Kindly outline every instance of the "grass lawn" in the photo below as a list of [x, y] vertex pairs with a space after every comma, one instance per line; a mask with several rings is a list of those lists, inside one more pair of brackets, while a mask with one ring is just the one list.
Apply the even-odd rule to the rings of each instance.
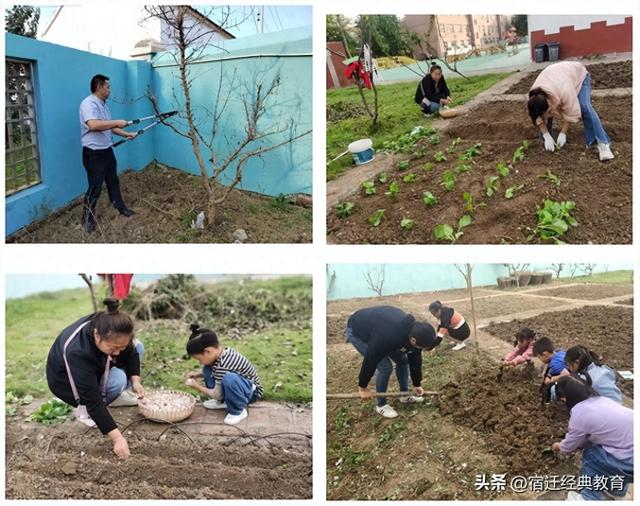
[[592, 276], [583, 275], [574, 277], [560, 278], [557, 282], [566, 283], [591, 283], [614, 284], [633, 284], [633, 271], [629, 270], [618, 270], [616, 271], [594, 273]]
[[[51, 397], [45, 378], [47, 354], [52, 343], [62, 329], [81, 317], [93, 312], [87, 289], [54, 291], [6, 301], [6, 391], [21, 397], [29, 394], [39, 399]], [[264, 399], [309, 402], [312, 398], [312, 331], [310, 322], [302, 328], [298, 325], [290, 329], [285, 324], [250, 335], [243, 335], [240, 339], [226, 340], [224, 334], [220, 335], [223, 344], [236, 348], [255, 364], [265, 391]], [[185, 372], [197, 369], [199, 364], [185, 355], [185, 343], [188, 336], [187, 325], [180, 322], [166, 320], [162, 322], [136, 322], [136, 335], [146, 345], [142, 366], [143, 384], [147, 387], [163, 387], [195, 392], [183, 385]], [[311, 294], [311, 279], [291, 277], [273, 280], [243, 281], [244, 288], [283, 290]], [[223, 283], [220, 290], [231, 289], [231, 283]], [[216, 284], [209, 289], [216, 290]], [[99, 300], [104, 293], [98, 293]]]
[[[327, 110], [336, 109], [361, 110], [363, 114], [356, 116], [350, 114], [343, 119], [332, 121], [327, 120], [327, 162], [347, 149], [348, 143], [361, 138], [372, 138], [375, 150], [384, 142], [409, 132], [417, 125], [428, 126], [431, 121], [422, 114], [414, 99], [417, 82], [386, 84], [378, 87], [379, 105], [378, 127], [375, 132], [371, 132], [370, 119], [361, 106], [361, 99], [356, 86], [327, 91]], [[447, 83], [452, 94], [453, 106], [464, 104], [481, 92], [508, 76], [510, 73], [497, 73], [472, 77], [468, 79], [460, 78], [450, 78]], [[347, 155], [327, 166], [327, 180], [333, 179], [352, 165], [351, 157]], [[368, 90], [365, 91], [369, 104], [373, 104], [373, 94]], [[356, 109], [357, 104], [360, 108]]]

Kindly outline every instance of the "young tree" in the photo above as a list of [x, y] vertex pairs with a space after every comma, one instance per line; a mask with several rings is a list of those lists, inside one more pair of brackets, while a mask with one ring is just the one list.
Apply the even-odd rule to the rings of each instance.
[[[198, 61], [209, 49], [218, 47], [215, 43], [216, 30], [206, 28], [200, 23], [193, 23], [193, 11], [191, 7], [179, 5], [169, 6], [154, 5], [145, 7], [148, 17], [159, 20], [165, 28], [165, 34], [174, 45], [170, 52], [178, 68], [179, 93], [174, 90], [175, 100], [182, 111], [179, 121], [164, 122], [176, 133], [189, 140], [200, 171], [202, 182], [207, 194], [206, 224], [213, 227], [217, 217], [217, 209], [228, 197], [233, 189], [243, 181], [245, 167], [249, 162], [310, 134], [311, 130], [299, 131], [294, 118], [281, 115], [269, 118], [268, 113], [272, 107], [281, 106], [285, 98], [277, 96], [282, 82], [280, 74], [272, 68], [254, 69], [252, 83], [241, 83], [234, 72], [227, 76], [222, 59], [220, 63], [217, 91], [212, 89], [212, 105], [195, 104], [192, 95], [194, 83], [197, 79], [208, 79], [193, 68]], [[199, 13], [216, 21], [217, 25], [227, 30], [237, 26], [249, 19], [252, 14], [226, 6], [215, 6]], [[231, 139], [227, 136], [224, 121], [232, 122], [234, 129], [244, 132], [240, 138]], [[229, 111], [232, 103], [242, 103], [243, 115], [238, 115]], [[156, 113], [160, 113], [157, 99], [149, 92], [149, 96]], [[196, 110], [205, 112], [207, 122], [197, 119]]]
[[555, 276], [555, 279], [558, 280], [562, 271], [563, 271], [565, 264], [563, 263], [552, 263], [550, 267], [550, 269], [554, 272]]
[[366, 282], [368, 287], [375, 293], [379, 296], [383, 295], [384, 284], [385, 280], [385, 265], [381, 265], [377, 267], [367, 266], [364, 276]]
[[93, 284], [92, 279], [92, 277], [86, 274], [82, 273], [78, 275], [84, 280], [87, 285], [90, 292], [90, 295], [94, 312], [95, 314], [98, 310], [98, 308], [97, 301]]
[[477, 336], [477, 327], [475, 309], [474, 299], [473, 292], [473, 285], [472, 278], [473, 268], [472, 264], [463, 264], [465, 265], [454, 264], [454, 266], [458, 272], [462, 275], [466, 282], [470, 300], [471, 307], [472, 323], [474, 331], [475, 349], [476, 353], [479, 353], [479, 344]]
[[528, 15], [513, 15], [511, 18], [511, 23], [516, 29], [518, 35], [523, 37], [528, 35]]
[[5, 29], [7, 32], [35, 39], [37, 35], [40, 13], [40, 8], [35, 6], [25, 5], [18, 5], [5, 10]]
[[357, 42], [350, 25], [352, 21], [346, 16], [338, 14], [336, 15], [327, 15], [326, 28], [326, 33], [327, 41], [342, 41], [346, 51], [345, 58], [351, 58], [352, 54], [357, 52]]

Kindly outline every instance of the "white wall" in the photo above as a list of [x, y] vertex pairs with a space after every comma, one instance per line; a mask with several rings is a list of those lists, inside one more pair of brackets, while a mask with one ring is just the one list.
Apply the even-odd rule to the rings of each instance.
[[546, 34], [559, 33], [560, 27], [573, 25], [576, 30], [590, 28], [591, 22], [606, 21], [608, 25], [624, 24], [626, 15], [532, 15], [528, 15], [528, 23], [529, 33], [540, 30], [544, 30]]

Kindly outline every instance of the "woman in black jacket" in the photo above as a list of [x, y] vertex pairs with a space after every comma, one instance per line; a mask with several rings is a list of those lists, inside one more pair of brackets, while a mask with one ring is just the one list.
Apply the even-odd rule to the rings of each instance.
[[419, 104], [424, 114], [430, 114], [438, 112], [441, 107], [448, 106], [451, 102], [451, 96], [441, 69], [440, 65], [432, 65], [429, 73], [422, 80], [417, 88], [415, 96], [415, 102]]
[[[137, 405], [137, 400], [145, 395], [140, 379], [140, 359], [144, 350], [141, 342], [134, 340], [133, 323], [129, 315], [119, 310], [119, 303], [116, 299], [108, 298], [103, 301], [108, 310], [83, 317], [62, 331], [53, 344], [48, 355], [46, 373], [49, 387], [53, 394], [68, 404], [74, 406], [76, 419], [89, 426], [96, 426], [112, 440], [114, 453], [123, 459], [130, 455], [127, 442], [107, 409], [107, 405]], [[134, 393], [124, 391], [129, 383]]]

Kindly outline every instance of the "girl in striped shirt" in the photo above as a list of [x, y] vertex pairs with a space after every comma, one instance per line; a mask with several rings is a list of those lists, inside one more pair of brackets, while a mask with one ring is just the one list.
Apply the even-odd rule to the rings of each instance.
[[[202, 372], [187, 374], [186, 384], [211, 398], [202, 404], [208, 409], [226, 409], [225, 424], [234, 425], [245, 419], [248, 415], [246, 406], [262, 397], [263, 391], [256, 369], [248, 359], [234, 349], [222, 345], [214, 331], [206, 329], [201, 329], [198, 324], [191, 324], [192, 333], [186, 346], [187, 354], [197, 360], [203, 365]], [[195, 378], [203, 378], [204, 386], [198, 382]]]

